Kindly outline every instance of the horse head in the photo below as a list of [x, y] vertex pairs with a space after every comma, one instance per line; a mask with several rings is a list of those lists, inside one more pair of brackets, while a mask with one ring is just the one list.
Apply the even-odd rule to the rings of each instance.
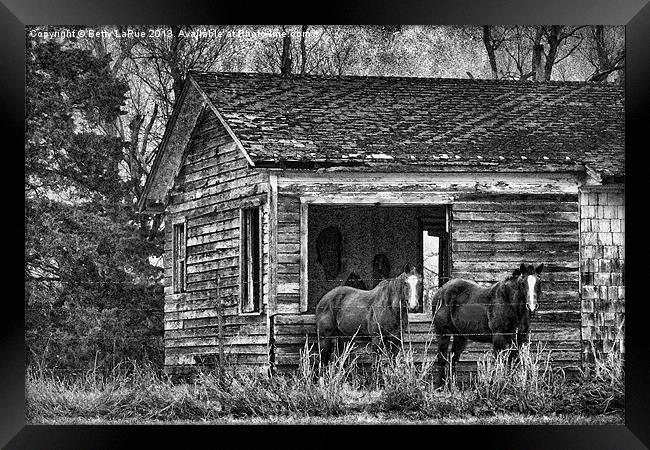
[[404, 266], [404, 270], [400, 277], [403, 281], [401, 295], [399, 296], [401, 301], [408, 302], [408, 306], [409, 310], [415, 310], [418, 306], [418, 287], [421, 286], [422, 278], [421, 271], [416, 267], [408, 264]]
[[520, 291], [524, 291], [526, 300], [525, 303], [527, 308], [531, 313], [536, 310], [538, 301], [541, 297], [541, 280], [539, 276], [543, 269], [544, 265], [543, 263], [535, 268], [531, 265], [526, 266], [523, 262], [518, 269], [513, 272], [513, 276], [517, 281]]

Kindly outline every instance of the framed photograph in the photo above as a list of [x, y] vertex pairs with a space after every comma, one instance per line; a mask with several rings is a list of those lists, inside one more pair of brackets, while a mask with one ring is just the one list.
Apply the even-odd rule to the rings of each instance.
[[[647, 49], [650, 6], [630, 0], [617, 5], [515, 3], [509, 4], [351, 5], [323, 10], [320, 17], [300, 17], [259, 8], [256, 20], [238, 5], [96, 5], [86, 11], [67, 3], [23, 3], [4, 7], [5, 119], [18, 142], [24, 141], [25, 299], [7, 329], [2, 442], [7, 448], [115, 446], [134, 434], [188, 425], [191, 433], [249, 433], [248, 425], [301, 425], [390, 425], [363, 429], [377, 436], [413, 423], [454, 440], [465, 439], [468, 424], [482, 446], [501, 448], [647, 448], [647, 369], [639, 285], [629, 267], [627, 203], [644, 191], [628, 187], [641, 170], [639, 136], [647, 111]], [[293, 25], [236, 25], [222, 22], [289, 22]]]

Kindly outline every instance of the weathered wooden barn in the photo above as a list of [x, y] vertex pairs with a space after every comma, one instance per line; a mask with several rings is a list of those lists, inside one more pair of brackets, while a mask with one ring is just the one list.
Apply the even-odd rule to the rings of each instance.
[[[165, 213], [165, 366], [168, 371], [182, 370], [218, 357], [220, 350], [234, 363], [282, 370], [295, 367], [306, 339], [314, 340], [314, 308], [322, 293], [356, 275], [370, 289], [384, 276], [396, 276], [406, 262], [424, 264], [426, 274], [419, 313], [411, 314], [407, 342], [422, 359], [427, 341], [435, 340], [431, 327], [430, 294], [450, 277], [466, 277], [485, 284], [501, 280], [521, 263], [545, 263], [544, 296], [532, 324], [532, 340], [545, 342], [556, 364], [575, 368], [587, 361], [592, 344], [601, 351], [624, 351], [624, 95], [622, 86], [606, 83], [542, 82], [379, 77], [328, 77], [235, 73], [190, 73], [175, 107], [147, 182], [140, 208], [151, 213]], [[489, 347], [470, 343], [461, 368], [471, 369], [477, 357]]]

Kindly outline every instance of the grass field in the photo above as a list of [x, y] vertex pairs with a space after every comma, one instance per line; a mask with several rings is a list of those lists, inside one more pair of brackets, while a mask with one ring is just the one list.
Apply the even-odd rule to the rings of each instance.
[[402, 352], [396, 360], [381, 358], [369, 372], [360, 372], [351, 347], [347, 347], [326, 370], [319, 373], [307, 350], [303, 354], [299, 370], [292, 374], [268, 376], [228, 366], [224, 371], [197, 371], [190, 381], [175, 381], [154, 369], [133, 364], [123, 364], [115, 371], [105, 374], [92, 370], [75, 377], [57, 377], [53, 373], [33, 367], [27, 368], [27, 423], [50, 424], [147, 424], [153, 423], [298, 424], [580, 424], [622, 424], [624, 408], [624, 373], [622, 361], [615, 354], [597, 361], [589, 376], [567, 378], [561, 370], [550, 367], [548, 353], [523, 351], [521, 363], [509, 368], [504, 355], [480, 361], [476, 375], [470, 382], [461, 384], [452, 379], [441, 389], [435, 389], [433, 382], [434, 364], [417, 365], [408, 351]]

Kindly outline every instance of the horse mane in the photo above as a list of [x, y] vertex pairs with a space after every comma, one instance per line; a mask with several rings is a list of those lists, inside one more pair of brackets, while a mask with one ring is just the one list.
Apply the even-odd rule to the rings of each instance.
[[519, 275], [520, 274], [512, 273], [506, 277], [503, 281], [512, 281], [517, 279]]
[[498, 289], [498, 287], [503, 286], [507, 288], [513, 292], [508, 291], [509, 296], [506, 296], [508, 304], [514, 307], [518, 314], [522, 314], [522, 309], [525, 309], [525, 304], [519, 301], [515, 297], [519, 291], [519, 285], [517, 281], [519, 274], [513, 273], [508, 276], [503, 280], [495, 284], [492, 288]]
[[396, 285], [401, 281], [403, 281], [403, 273], [393, 278], [384, 280], [383, 280], [377, 285], [382, 286], [383, 294], [387, 295], [386, 296], [386, 303], [391, 309], [400, 308], [401, 299], [397, 295], [399, 304], [394, 305], [392, 300], [396, 297], [395, 294], [398, 289]]

